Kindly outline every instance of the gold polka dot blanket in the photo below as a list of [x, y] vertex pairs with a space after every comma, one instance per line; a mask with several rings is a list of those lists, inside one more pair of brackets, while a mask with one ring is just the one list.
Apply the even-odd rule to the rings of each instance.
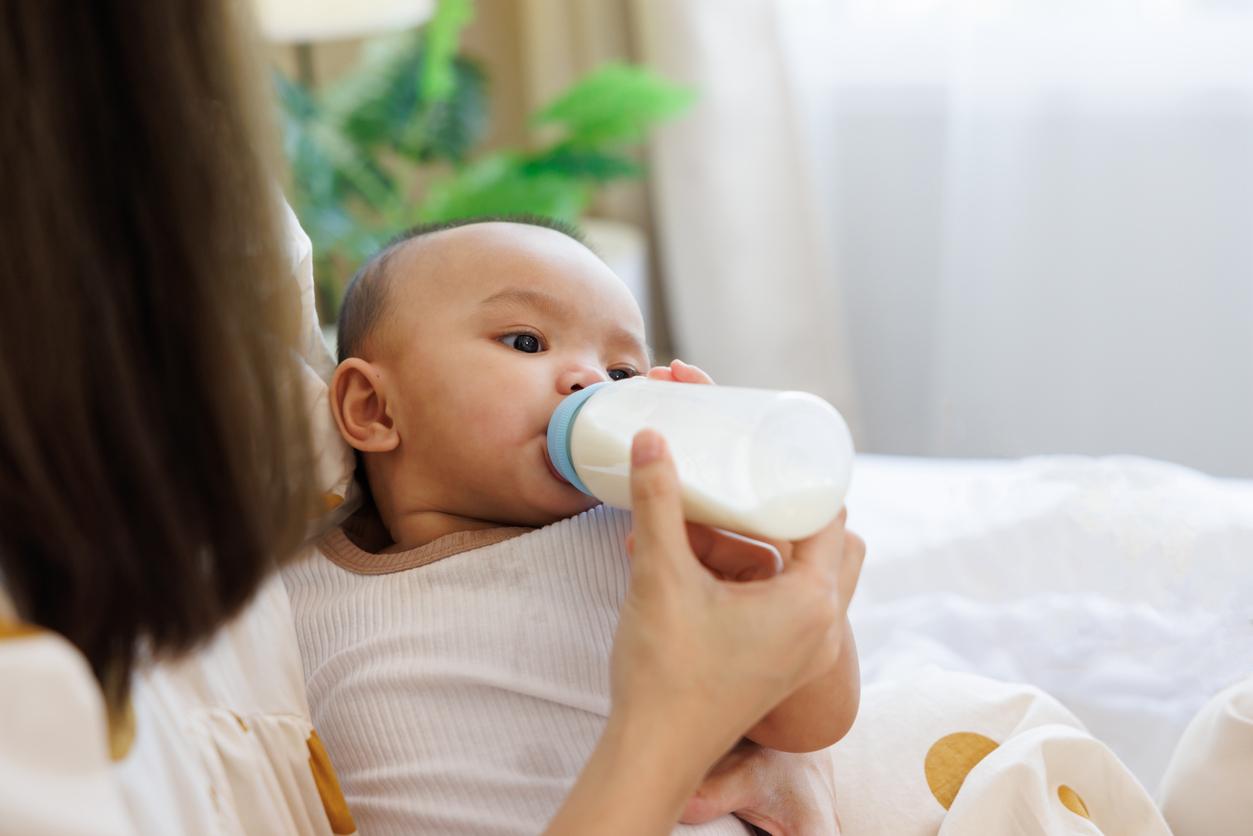
[[1167, 836], [1171, 833], [1151, 796], [1122, 762], [1057, 701], [1031, 686], [1001, 682], [973, 675], [928, 669], [904, 681], [885, 681], [866, 687], [858, 720], [849, 736], [831, 750], [836, 764], [837, 808], [845, 836], [1051, 836], [1065, 834]]

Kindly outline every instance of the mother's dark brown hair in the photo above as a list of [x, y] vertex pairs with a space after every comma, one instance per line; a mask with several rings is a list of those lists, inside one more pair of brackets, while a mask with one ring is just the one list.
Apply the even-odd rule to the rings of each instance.
[[290, 359], [298, 322], [298, 299], [280, 250], [279, 199], [258, 104], [268, 80], [255, 70], [234, 16], [239, 4], [223, 0], [0, 0], [0, 470], [0, 584], [24, 618], [59, 632], [81, 649], [112, 700], [123, 694], [138, 653], [172, 653], [190, 648], [241, 608], [282, 555], [297, 546], [311, 507], [307, 431]]

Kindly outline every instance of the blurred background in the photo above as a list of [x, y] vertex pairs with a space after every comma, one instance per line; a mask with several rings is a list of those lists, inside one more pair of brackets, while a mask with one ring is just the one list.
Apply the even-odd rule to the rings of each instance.
[[331, 322], [344, 280], [377, 244], [415, 222], [497, 212], [532, 212], [574, 219], [641, 300], [660, 357], [678, 356], [707, 369], [720, 383], [807, 389], [839, 406], [864, 452], [970, 458], [1062, 453], [1143, 455], [1233, 477], [1253, 473], [1253, 0], [355, 0], [258, 0], [262, 28], [271, 46], [291, 173], [288, 196], [314, 241], [322, 315]]

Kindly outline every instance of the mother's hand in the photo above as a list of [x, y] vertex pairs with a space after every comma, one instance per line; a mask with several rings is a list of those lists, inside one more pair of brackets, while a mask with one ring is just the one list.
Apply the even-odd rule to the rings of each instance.
[[[843, 514], [819, 533], [796, 544], [778, 574], [746, 582], [731, 581], [702, 565], [683, 519], [676, 469], [659, 434], [645, 430], [633, 443], [631, 479], [634, 520], [630, 585], [622, 607], [611, 660], [611, 711], [605, 731], [546, 834], [609, 834], [668, 833], [710, 767], [755, 723], [797, 689], [829, 672], [839, 657], [846, 612], [865, 552], [860, 540], [845, 532]], [[743, 556], [740, 546], [714, 536], [700, 548], [710, 562]]]
[[727, 751], [749, 727], [795, 690], [830, 670], [837, 660], [846, 611], [864, 554], [857, 539], [845, 534], [843, 515], [815, 535], [795, 544], [789, 559], [777, 575], [743, 584], [719, 578], [702, 565], [694, 552], [682, 514], [677, 474], [662, 437], [646, 430], [636, 437], [632, 453], [632, 500], [634, 515], [630, 588], [623, 605], [613, 653], [611, 675], [614, 714], [644, 717], [682, 732], [691, 757], [704, 759], [705, 767]]

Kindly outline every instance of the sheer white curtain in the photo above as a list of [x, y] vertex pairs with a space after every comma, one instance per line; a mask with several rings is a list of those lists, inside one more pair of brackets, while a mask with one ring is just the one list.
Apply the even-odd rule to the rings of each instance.
[[793, 100], [798, 90], [789, 75], [780, 4], [764, 2], [637, 0], [634, 8], [641, 54], [668, 76], [697, 88], [701, 97], [692, 113], [662, 128], [651, 155], [655, 221], [661, 252], [672, 342], [679, 357], [704, 367], [721, 383], [806, 389], [823, 395], [840, 407], [857, 433], [854, 399], [840, 305], [820, 202], [823, 195], [813, 187], [813, 162]]
[[[1221, 9], [1164, 0], [957, 3], [914, 0], [636, 0], [646, 58], [701, 87], [705, 98], [693, 118], [665, 132], [655, 147], [655, 190], [677, 344], [730, 382], [800, 385], [857, 402], [862, 447], [885, 452], [969, 456], [1021, 455], [1044, 452], [1137, 453], [1190, 464], [1217, 473], [1253, 475], [1253, 115], [1253, 16], [1237, 3]], [[791, 378], [772, 376], [775, 369], [799, 369]]]

